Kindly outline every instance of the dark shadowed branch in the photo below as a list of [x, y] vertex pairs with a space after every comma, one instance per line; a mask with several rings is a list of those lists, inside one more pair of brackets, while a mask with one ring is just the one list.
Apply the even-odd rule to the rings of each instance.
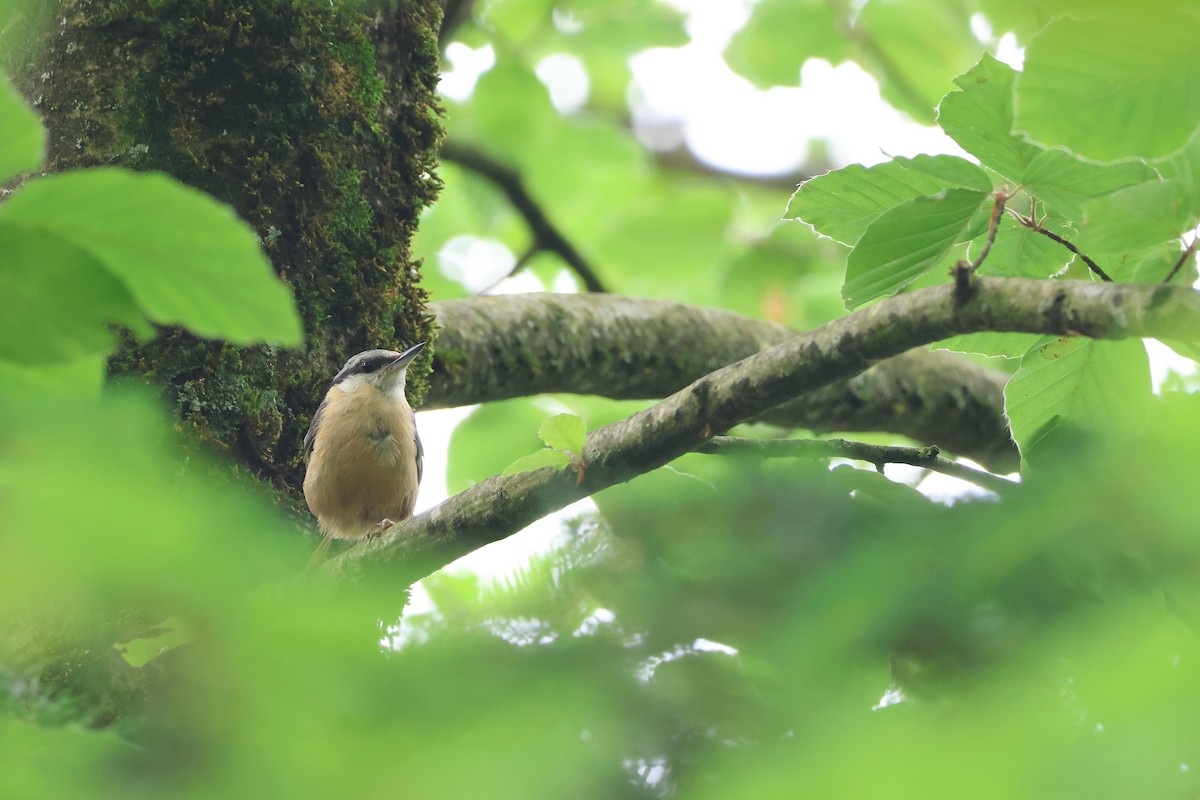
[[588, 291], [597, 293], [607, 291], [598, 275], [587, 261], [553, 223], [543, 209], [528, 192], [518, 172], [496, 160], [480, 150], [448, 139], [442, 144], [441, 155], [443, 160], [455, 162], [493, 182], [507, 197], [516, 211], [522, 215], [530, 229], [537, 249], [556, 253], [574, 271]]
[[697, 452], [714, 454], [760, 458], [795, 458], [818, 459], [842, 458], [869, 462], [879, 469], [890, 463], [916, 466], [973, 483], [1001, 495], [1018, 484], [984, 471], [942, 457], [937, 446], [919, 448], [882, 445], [836, 439], [823, 440], [809, 439], [753, 439], [737, 437], [715, 436], [702, 445]]
[[1190, 242], [1183, 251], [1171, 270], [1162, 282], [1166, 283], [1170, 283], [1180, 271], [1195, 251], [1198, 243], [1200, 243], [1200, 237], [1193, 237]]
[[1042, 222], [1032, 214], [1025, 216], [1014, 214], [1015, 218], [1024, 226], [1051, 239], [1064, 247], [1082, 260], [1092, 273], [1099, 277], [1104, 281], [1109, 282], [1113, 281], [1112, 277], [1105, 272], [1095, 261], [1081, 251], [1068, 240], [1043, 226]]

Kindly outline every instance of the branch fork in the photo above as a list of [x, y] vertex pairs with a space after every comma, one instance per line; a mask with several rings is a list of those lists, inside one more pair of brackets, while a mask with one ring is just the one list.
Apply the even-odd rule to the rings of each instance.
[[746, 359], [714, 371], [648, 409], [592, 432], [582, 455], [589, 467], [581, 485], [569, 471], [547, 469], [485, 480], [423, 514], [390, 529], [380, 540], [356, 547], [325, 565], [326, 575], [352, 577], [370, 569], [389, 569], [391, 578], [411, 582], [485, 544], [506, 537], [547, 514], [581, 498], [665, 464], [705, 444], [704, 432], [728, 429], [802, 393], [858, 373], [877, 361], [950, 336], [988, 330], [1062, 335], [1070, 333], [1099, 338], [1151, 337], [1189, 341], [1200, 339], [1200, 293], [1181, 287], [972, 277], [972, 297], [957, 303], [954, 285], [932, 287], [893, 297], [776, 345]]

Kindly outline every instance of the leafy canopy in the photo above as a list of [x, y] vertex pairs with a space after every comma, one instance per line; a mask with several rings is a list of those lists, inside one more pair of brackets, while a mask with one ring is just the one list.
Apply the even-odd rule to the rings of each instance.
[[[1040, 75], [1065, 71], [1053, 56], [1065, 29], [1082, 39], [1123, 20], [1109, 14], [1096, 21], [1058, 20], [1034, 39], [1022, 74], [985, 53], [975, 66], [954, 80], [959, 89], [947, 95], [938, 106], [938, 123], [979, 165], [956, 155], [894, 160], [866, 169], [852, 165], [804, 182], [791, 199], [788, 214], [849, 247], [842, 295], [849, 308], [896, 293], [928, 273], [931, 282], [956, 261], [974, 264], [980, 273], [1037, 278], [1160, 281], [1176, 278], [1176, 263], [1188, 258], [1177, 242], [1200, 221], [1200, 196], [1179, 176], [1188, 175], [1196, 125], [1177, 134], [1165, 154], [1160, 144], [1144, 138], [1138, 148], [1108, 155], [1136, 156], [1112, 163], [1099, 163], [1068, 147], [1079, 142], [1069, 132], [1047, 137], [1048, 146], [1015, 128], [1013, 108], [1045, 101]], [[1060, 425], [1105, 432], [1142, 425], [1151, 394], [1145, 348], [1125, 343], [1067, 341], [1050, 348], [1043, 342], [1031, 343], [1005, 396], [1013, 434], [1025, 456], [1048, 431]], [[947, 348], [993, 356], [1015, 357], [1013, 338], [987, 334], [945, 342]], [[1123, 33], [1126, 46], [1138, 52], [1154, 47], [1155, 37], [1140, 24]], [[1070, 96], [1087, 103], [1067, 87], [1059, 87], [1045, 116], [1060, 119]], [[1106, 69], [1125, 69], [1108, 58], [1086, 91], [1097, 91]], [[1161, 91], [1146, 100], [1153, 109], [1170, 105], [1173, 96]], [[1161, 133], [1150, 114], [1128, 110], [1130, 117]], [[1011, 213], [987, 223], [987, 215], [997, 205]], [[1017, 118], [1033, 125], [1038, 118], [1030, 111]], [[1186, 23], [1189, 12], [1180, 10], [1174, 24]], [[1140, 127], [1121, 125], [1122, 137]]]

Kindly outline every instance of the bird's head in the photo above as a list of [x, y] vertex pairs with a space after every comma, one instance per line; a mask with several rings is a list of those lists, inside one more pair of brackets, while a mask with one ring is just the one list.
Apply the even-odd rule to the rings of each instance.
[[403, 392], [405, 385], [406, 369], [424, 347], [425, 343], [421, 342], [402, 352], [380, 349], [375, 349], [361, 352], [351, 357], [333, 379], [332, 384], [346, 391], [352, 391], [365, 383], [373, 386], [381, 391], [394, 392]]

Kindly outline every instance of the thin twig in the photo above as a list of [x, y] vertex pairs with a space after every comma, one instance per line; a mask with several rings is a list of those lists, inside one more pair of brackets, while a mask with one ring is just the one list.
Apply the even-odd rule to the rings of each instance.
[[441, 151], [442, 158], [456, 163], [492, 181], [507, 197], [517, 211], [523, 216], [533, 235], [535, 248], [558, 254], [579, 277], [589, 292], [607, 292], [597, 274], [582, 256], [554, 225], [540, 206], [527, 191], [518, 172], [497, 161], [490, 156], [473, 147], [448, 140], [444, 142]]
[[1022, 225], [1042, 234], [1065, 247], [1074, 254], [1084, 261], [1090, 270], [1104, 281], [1113, 282], [1112, 278], [1093, 260], [1083, 253], [1069, 241], [1044, 227], [1031, 213], [1028, 217], [1017, 214], [1013, 215]]
[[1163, 283], [1170, 283], [1186, 262], [1195, 250], [1200, 237], [1193, 237], [1191, 243], [1187, 246], [1174, 266], [1167, 276], [1164, 278]]
[[1113, 282], [1112, 277], [1107, 274], [1098, 264], [1074, 246], [1071, 242], [1049, 230], [1041, 227], [1036, 227], [1034, 230], [1063, 245], [1069, 250], [1081, 258], [1091, 271], [1098, 276], [1104, 281], [1109, 282]]
[[538, 247], [535, 245], [527, 248], [514, 262], [513, 266], [504, 274], [494, 280], [486, 287], [478, 293], [482, 295], [486, 295], [496, 288], [499, 284], [515, 275], [523, 269], [539, 251]]
[[916, 466], [970, 482], [997, 494], [1003, 494], [1018, 484], [986, 472], [941, 457], [938, 446], [920, 448], [877, 445], [840, 439], [819, 440], [807, 439], [773, 439], [765, 440], [723, 436], [713, 436], [697, 452], [727, 455], [740, 455], [764, 458], [805, 458], [816, 459], [837, 457], [869, 462], [881, 471], [884, 464], [895, 463]]
[[994, 195], [995, 202], [990, 217], [988, 229], [988, 237], [984, 247], [977, 258], [970, 263], [969, 268], [970, 272], [976, 272], [990, 252], [997, 235], [999, 223], [1004, 211], [1008, 196], [1004, 190], [999, 190]]

